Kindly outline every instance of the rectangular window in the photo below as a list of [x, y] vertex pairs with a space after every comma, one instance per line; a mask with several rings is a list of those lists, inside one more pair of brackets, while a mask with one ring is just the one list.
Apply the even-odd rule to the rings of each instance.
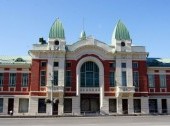
[[149, 87], [155, 87], [154, 77], [155, 76], [151, 74], [149, 75], [148, 76]]
[[65, 98], [64, 101], [64, 113], [72, 113], [72, 99], [70, 98]]
[[42, 61], [41, 63], [41, 67], [46, 67], [47, 63], [48, 62]]
[[160, 86], [161, 88], [165, 88], [166, 86], [166, 75], [161, 75], [159, 76], [160, 78]]
[[69, 62], [67, 63], [66, 64], [66, 68], [70, 68], [71, 67], [71, 63]]
[[24, 98], [20, 98], [19, 101], [19, 113], [28, 113], [29, 103], [29, 99]]
[[109, 112], [117, 112], [117, 104], [116, 106], [117, 102], [116, 104], [116, 99], [109, 99]]
[[127, 86], [126, 73], [126, 71], [122, 71], [122, 86]]
[[0, 98], [0, 113], [3, 113], [3, 98]]
[[141, 100], [139, 99], [134, 99], [134, 113], [141, 113]]
[[138, 68], [138, 63], [137, 62], [133, 62], [132, 65], [133, 68]]
[[138, 71], [133, 71], [133, 86], [138, 87], [139, 87], [139, 75]]
[[121, 63], [121, 67], [124, 68], [126, 68], [126, 63]]
[[115, 76], [113, 71], [109, 73], [111, 74], [109, 76], [110, 80], [110, 87], [114, 87], [115, 85]]
[[40, 82], [41, 86], [46, 86], [46, 71], [41, 71], [40, 74]]
[[16, 86], [16, 73], [10, 73], [10, 85], [8, 86]]
[[56, 87], [58, 84], [58, 71], [54, 71], [53, 74], [54, 81], [53, 79], [54, 82], [53, 83]]
[[54, 62], [54, 67], [58, 67], [59, 66], [59, 62]]
[[29, 74], [27, 73], [23, 73], [22, 76], [22, 86], [26, 87], [27, 85], [28, 87]]
[[3, 82], [4, 76], [3, 78], [3, 73], [0, 73], [0, 87], [3, 86]]
[[112, 62], [110, 63], [109, 64], [110, 69], [111, 68], [115, 68], [115, 64], [116, 63]]
[[66, 87], [70, 87], [71, 85], [71, 71], [66, 71]]
[[38, 113], [46, 113], [46, 106], [45, 99], [39, 99], [38, 102]]

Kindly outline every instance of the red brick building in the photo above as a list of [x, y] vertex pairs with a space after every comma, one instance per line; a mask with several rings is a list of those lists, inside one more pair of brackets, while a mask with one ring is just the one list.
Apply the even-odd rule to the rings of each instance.
[[24, 57], [20, 56], [16, 57], [8, 56], [0, 56], [0, 114], [4, 115], [9, 114], [11, 110], [14, 115], [50, 115], [54, 114], [63, 115], [76, 115], [92, 113], [95, 114], [110, 114], [143, 114], [156, 113], [160, 114], [165, 113], [170, 113], [170, 59], [153, 58], [149, 58], [144, 46], [133, 46], [128, 30], [120, 20], [116, 25], [112, 35], [111, 44], [107, 44], [98, 40], [91, 36], [87, 37], [84, 31], [82, 32], [79, 40], [71, 45], [67, 45], [65, 38], [64, 29], [60, 20], [58, 18], [52, 26], [50, 30], [49, 37], [47, 42], [42, 38], [39, 39], [39, 44], [33, 44], [32, 49], [28, 51], [29, 56]]

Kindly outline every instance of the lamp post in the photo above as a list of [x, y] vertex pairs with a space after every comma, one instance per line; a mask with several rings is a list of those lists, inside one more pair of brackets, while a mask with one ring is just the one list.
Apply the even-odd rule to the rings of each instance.
[[51, 80], [51, 115], [53, 115], [53, 86], [54, 80]]

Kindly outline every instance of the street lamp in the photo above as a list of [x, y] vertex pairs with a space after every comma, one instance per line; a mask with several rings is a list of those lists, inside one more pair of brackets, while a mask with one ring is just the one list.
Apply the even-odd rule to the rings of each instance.
[[54, 80], [51, 80], [51, 115], [53, 115], [53, 86]]

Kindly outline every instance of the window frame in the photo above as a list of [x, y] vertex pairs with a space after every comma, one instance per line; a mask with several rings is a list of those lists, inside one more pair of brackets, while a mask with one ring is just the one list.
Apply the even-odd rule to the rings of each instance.
[[[58, 86], [58, 77], [59, 73], [58, 70], [54, 70], [53, 73], [53, 84], [54, 86]], [[55, 73], [56, 73], [56, 74], [55, 75]]]
[[148, 84], [149, 88], [154, 88], [155, 86], [155, 75], [153, 74], [148, 74]]
[[41, 61], [41, 67], [46, 67], [47, 66], [47, 62], [45, 61]]
[[0, 87], [2, 87], [4, 82], [4, 73], [0, 73]]
[[16, 85], [17, 73], [10, 73], [9, 76], [9, 86], [11, 87], [15, 87]]
[[[167, 87], [166, 78], [166, 74], [160, 74], [159, 76], [160, 84], [160, 88], [166, 88]], [[164, 78], [161, 78], [162, 77]]]
[[[29, 83], [29, 73], [22, 73], [22, 85], [21, 83], [22, 87], [27, 87]], [[27, 76], [24, 76], [25, 75]], [[26, 83], [25, 84], [25, 82], [26, 82]]]
[[121, 63], [121, 68], [126, 68], [127, 66], [125, 65], [128, 65], [124, 62]]
[[[139, 72], [137, 71], [133, 71], [133, 82], [133, 86], [138, 87], [139, 87]], [[137, 73], [138, 77], [137, 75], [137, 84], [135, 84], [136, 80], [135, 82], [135, 75], [134, 77], [135, 74], [134, 73]]]
[[53, 63], [53, 67], [59, 67], [59, 62], [58, 61], [54, 61]]
[[[45, 70], [41, 70], [40, 73], [40, 86], [46, 86], [46, 75], [46, 71]], [[44, 80], [45, 82], [43, 84], [42, 81], [42, 77], [45, 77]], [[42, 72], [45, 72], [45, 75], [42, 75]]]

